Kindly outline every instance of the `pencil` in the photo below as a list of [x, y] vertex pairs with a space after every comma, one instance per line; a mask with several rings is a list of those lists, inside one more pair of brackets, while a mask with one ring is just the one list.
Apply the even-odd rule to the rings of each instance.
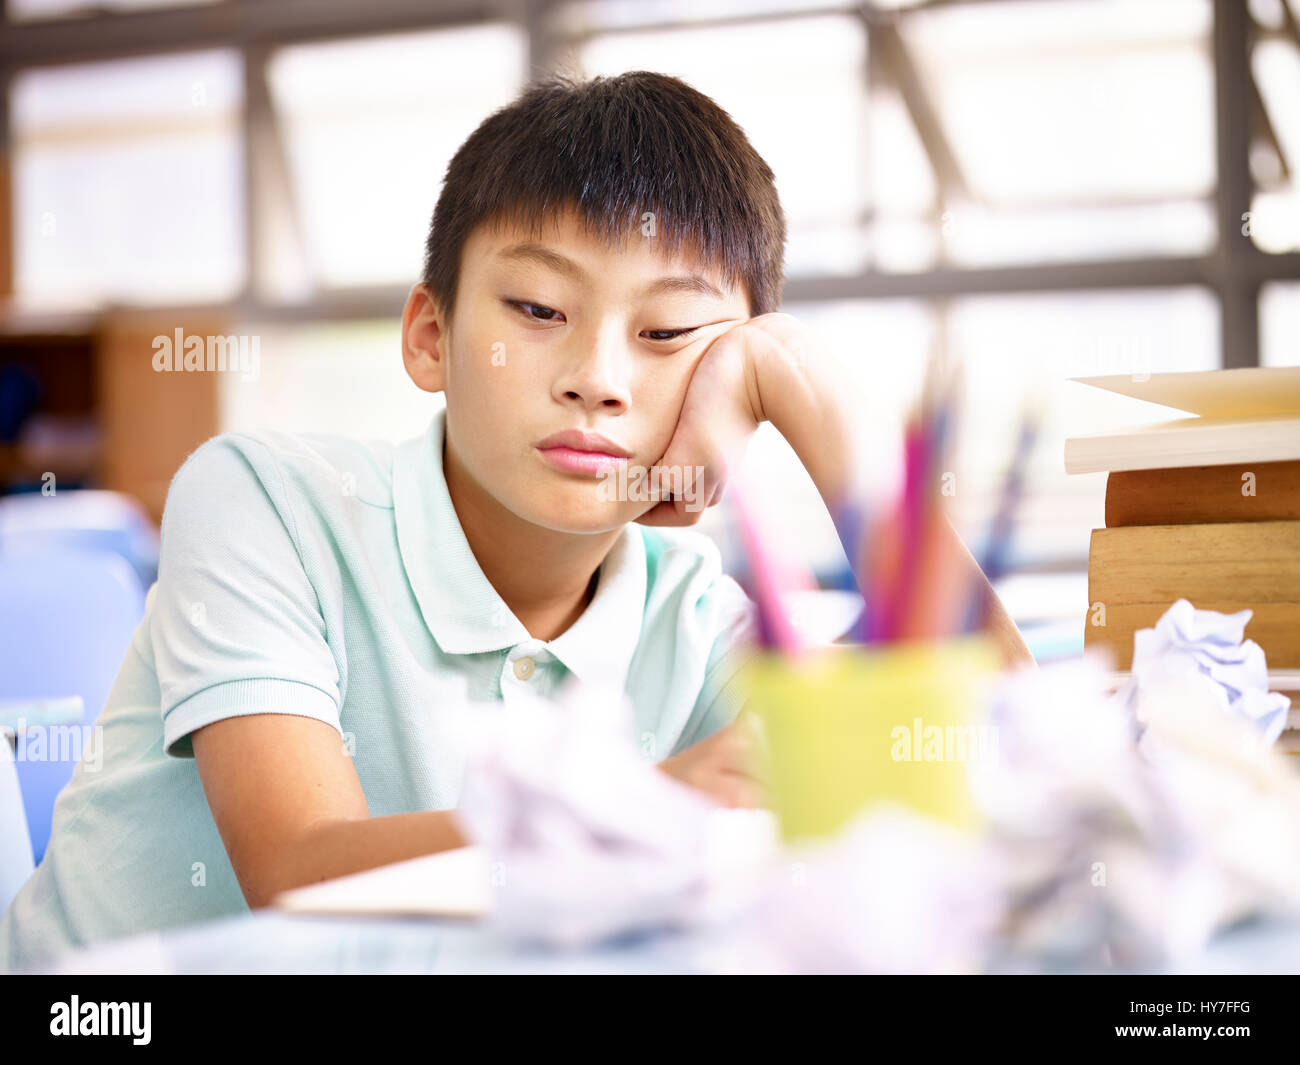
[[[1040, 429], [1043, 414], [1039, 403], [1030, 398], [1022, 409], [1016, 445], [1006, 473], [979, 565], [990, 584], [1002, 577], [1006, 571], [1017, 513], [1023, 496], [1026, 469]], [[966, 615], [965, 630], [969, 632], [977, 631], [983, 628], [987, 607], [981, 586], [972, 597]]]
[[856, 591], [863, 600], [862, 611], [846, 634], [851, 641], [865, 642], [866, 618], [869, 609], [867, 575], [858, 562], [860, 548], [865, 533], [864, 506], [858, 498], [850, 494], [835, 507], [832, 514], [832, 520], [847, 562], [847, 580], [840, 581], [836, 586], [843, 590]]
[[972, 565], [969, 555], [959, 542], [946, 514], [943, 487], [948, 470], [949, 443], [955, 421], [960, 387], [959, 370], [932, 385], [928, 407], [930, 413], [927, 434], [927, 461], [924, 476], [924, 505], [918, 532], [917, 563], [909, 591], [909, 598], [903, 609], [899, 635], [903, 639], [938, 639], [959, 629], [965, 604], [963, 571]]
[[742, 545], [747, 559], [751, 588], [757, 608], [760, 641], [763, 646], [784, 653], [796, 653], [802, 648], [802, 641], [787, 615], [782, 599], [785, 583], [759, 532], [741, 491], [733, 484], [730, 489], [733, 510], [740, 529]]

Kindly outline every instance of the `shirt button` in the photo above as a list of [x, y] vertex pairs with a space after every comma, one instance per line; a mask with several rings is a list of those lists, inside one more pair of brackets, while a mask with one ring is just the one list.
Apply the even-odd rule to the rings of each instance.
[[522, 657], [514, 662], [513, 667], [514, 673], [517, 678], [521, 680], [527, 680], [533, 675], [535, 668], [535, 663], [533, 658], [529, 657]]

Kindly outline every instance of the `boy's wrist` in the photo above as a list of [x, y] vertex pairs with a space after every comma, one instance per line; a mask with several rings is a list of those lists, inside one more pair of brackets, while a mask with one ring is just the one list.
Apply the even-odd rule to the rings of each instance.
[[842, 497], [850, 480], [850, 466], [853, 460], [852, 440], [848, 428], [847, 404], [843, 401], [843, 375], [834, 373], [824, 353], [808, 341], [803, 330], [793, 330], [774, 343], [754, 345], [753, 372], [762, 419], [770, 421], [792, 447], [828, 506], [834, 506]]

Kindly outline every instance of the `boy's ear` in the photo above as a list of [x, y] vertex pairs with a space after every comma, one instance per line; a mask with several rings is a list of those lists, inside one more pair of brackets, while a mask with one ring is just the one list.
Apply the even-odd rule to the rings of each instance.
[[434, 393], [444, 391], [446, 383], [447, 345], [448, 334], [444, 316], [437, 302], [422, 283], [417, 283], [412, 289], [405, 306], [402, 322], [402, 352], [406, 371], [414, 383], [423, 390]]

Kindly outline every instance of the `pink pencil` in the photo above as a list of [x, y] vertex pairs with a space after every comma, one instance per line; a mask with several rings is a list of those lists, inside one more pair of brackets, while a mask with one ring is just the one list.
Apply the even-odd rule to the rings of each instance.
[[738, 518], [744, 549], [747, 557], [755, 599], [759, 614], [760, 634], [764, 646], [772, 647], [783, 653], [795, 654], [803, 648], [803, 642], [787, 616], [781, 598], [786, 582], [761, 537], [738, 488], [733, 484], [729, 488], [734, 511]]
[[928, 502], [924, 482], [929, 461], [927, 432], [924, 423], [909, 421], [904, 439], [904, 482], [899, 511], [898, 567], [890, 576], [890, 588], [881, 638], [887, 641], [899, 640], [903, 628], [910, 598], [913, 594], [915, 578], [924, 545], [921, 541], [926, 525], [925, 513]]

